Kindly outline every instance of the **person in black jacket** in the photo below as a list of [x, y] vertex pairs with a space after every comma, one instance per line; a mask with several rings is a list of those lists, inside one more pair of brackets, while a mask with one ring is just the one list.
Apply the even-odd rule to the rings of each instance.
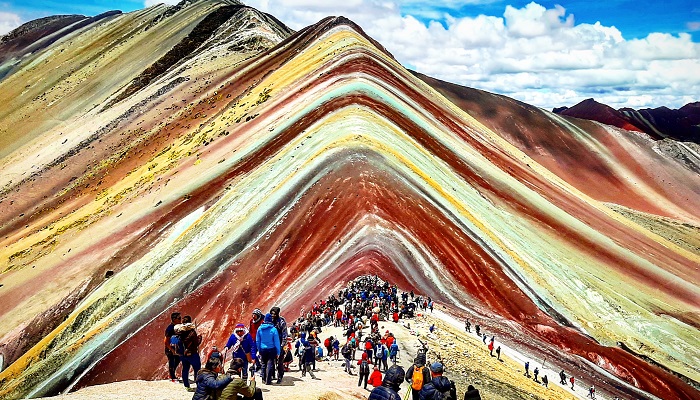
[[402, 400], [398, 393], [401, 384], [404, 380], [405, 372], [402, 367], [393, 364], [386, 372], [382, 385], [373, 389], [368, 398], [368, 400]]
[[419, 399], [422, 400], [432, 400], [436, 398], [436, 392], [442, 393], [445, 399], [456, 400], [456, 391], [454, 388], [453, 384], [447, 377], [443, 376], [444, 367], [442, 363], [438, 362], [434, 362], [430, 367], [432, 380], [424, 385], [420, 392]]
[[232, 381], [231, 377], [224, 375], [219, 379], [218, 375], [221, 371], [221, 364], [219, 360], [215, 358], [207, 362], [204, 368], [200, 370], [197, 376], [196, 381], [197, 386], [194, 394], [192, 400], [216, 400], [223, 389]]
[[478, 389], [475, 389], [473, 385], [469, 385], [466, 392], [465, 391], [464, 400], [481, 400], [480, 394]]

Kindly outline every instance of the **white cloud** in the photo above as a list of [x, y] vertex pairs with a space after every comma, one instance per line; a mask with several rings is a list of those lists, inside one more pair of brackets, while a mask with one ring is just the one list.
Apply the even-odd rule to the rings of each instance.
[[0, 35], [3, 35], [11, 31], [21, 25], [21, 18], [16, 14], [5, 12], [0, 12]]
[[[420, 18], [410, 15], [411, 10], [429, 6], [424, 0], [329, 0], [322, 2], [307, 0], [249, 0], [247, 4], [272, 14], [296, 30], [312, 24], [329, 15], [344, 15], [360, 25], [367, 33], [382, 44], [402, 63], [437, 78], [510, 96], [529, 103], [547, 108], [574, 104], [584, 99], [593, 97], [616, 108], [625, 106], [644, 107], [660, 106], [679, 107], [690, 101], [700, 101], [700, 44], [694, 42], [689, 34], [653, 33], [642, 39], [626, 40], [617, 28], [600, 24], [576, 24], [574, 16], [559, 5], [549, 9], [533, 2], [521, 8], [506, 6], [502, 15], [484, 15], [460, 18], [448, 15], [436, 22], [422, 23], [429, 13], [421, 12]], [[490, 0], [450, 1], [457, 7], [469, 3], [484, 3]]]
[[143, 5], [147, 8], [155, 5], [163, 3], [165, 4], [174, 5], [180, 2], [182, 0], [145, 0]]

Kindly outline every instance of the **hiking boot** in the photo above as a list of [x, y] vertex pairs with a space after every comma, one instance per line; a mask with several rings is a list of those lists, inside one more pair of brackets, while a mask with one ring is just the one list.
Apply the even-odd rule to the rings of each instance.
[[277, 384], [281, 384], [282, 383], [282, 379], [278, 379], [276, 382]]
[[197, 390], [194, 388], [190, 387], [186, 387], [186, 391], [189, 392], [194, 392]]

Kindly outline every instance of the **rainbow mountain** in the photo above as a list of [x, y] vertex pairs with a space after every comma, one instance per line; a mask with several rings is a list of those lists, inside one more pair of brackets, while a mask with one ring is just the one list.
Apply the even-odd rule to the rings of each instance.
[[274, 17], [233, 1], [200, 0], [89, 19], [70, 18], [44, 42], [33, 26], [11, 37], [34, 34], [34, 46], [18, 43], [0, 67], [0, 241], [0, 398], [45, 396], [80, 387], [121, 380], [165, 378], [162, 332], [173, 309], [189, 313], [197, 320], [205, 343], [222, 343], [239, 320], [246, 320], [253, 308], [279, 305], [289, 320], [306, 304], [332, 293], [356, 276], [374, 274], [430, 296], [453, 316], [481, 320], [484, 327], [527, 352], [545, 357], [563, 368], [585, 371], [601, 389], [619, 397], [700, 399], [700, 166], [696, 144], [673, 141], [657, 142], [645, 134], [562, 116], [498, 95], [447, 83], [405, 69], [390, 53], [345, 17], [330, 17], [295, 33]]

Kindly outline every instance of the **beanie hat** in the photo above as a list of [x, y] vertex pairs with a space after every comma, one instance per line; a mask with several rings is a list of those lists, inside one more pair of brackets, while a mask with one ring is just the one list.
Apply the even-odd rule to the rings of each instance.
[[444, 369], [444, 367], [442, 363], [438, 362], [435, 362], [431, 364], [430, 368], [431, 372], [436, 373], [443, 373]]
[[425, 354], [421, 352], [416, 356], [414, 360], [414, 364], [418, 366], [425, 366], [426, 362], [426, 358]]
[[397, 386], [404, 382], [405, 376], [405, 372], [401, 366], [396, 365], [392, 365], [386, 372], [384, 379], [386, 383]]
[[258, 308], [257, 308], [253, 310], [252, 314], [257, 315], [263, 316], [263, 315], [262, 311]]
[[268, 323], [272, 323], [273, 322], [272, 315], [270, 313], [266, 313], [264, 317], [264, 322]]

